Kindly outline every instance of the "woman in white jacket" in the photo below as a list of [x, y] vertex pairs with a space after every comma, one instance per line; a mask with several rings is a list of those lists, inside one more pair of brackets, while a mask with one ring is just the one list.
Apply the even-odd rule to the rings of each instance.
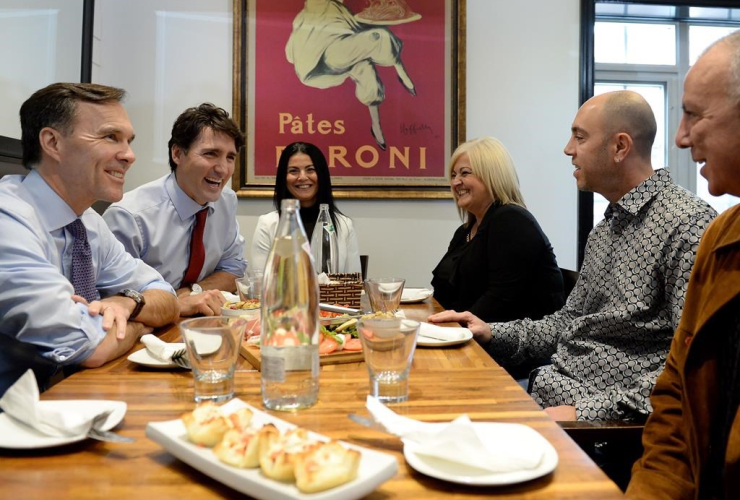
[[310, 242], [321, 204], [328, 204], [330, 214], [336, 230], [338, 251], [338, 273], [361, 272], [357, 240], [352, 220], [340, 212], [334, 202], [328, 165], [322, 152], [313, 144], [302, 142], [294, 142], [284, 149], [279, 159], [273, 200], [276, 210], [260, 217], [252, 239], [251, 252], [251, 267], [256, 270], [264, 270], [267, 258], [276, 233], [280, 214], [280, 206], [283, 199], [298, 199], [301, 205], [300, 214], [307, 236]]

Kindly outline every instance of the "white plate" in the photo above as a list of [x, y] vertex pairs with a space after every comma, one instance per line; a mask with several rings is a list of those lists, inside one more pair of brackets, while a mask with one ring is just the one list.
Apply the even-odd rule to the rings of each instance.
[[[390, 455], [345, 443], [343, 445], [361, 452], [362, 456], [357, 478], [351, 482], [323, 492], [311, 494], [302, 494], [295, 485], [272, 480], [263, 475], [259, 469], [240, 469], [225, 464], [218, 459], [210, 449], [192, 444], [187, 437], [185, 428], [181, 419], [162, 422], [150, 422], [147, 426], [146, 435], [176, 457], [203, 473], [238, 491], [257, 499], [272, 500], [294, 500], [298, 499], [327, 500], [349, 500], [361, 498], [373, 492], [383, 483], [395, 475], [398, 468], [398, 460]], [[245, 406], [254, 412], [253, 425], [258, 427], [267, 423], [272, 423], [282, 431], [296, 426], [259, 410], [238, 399], [234, 399], [222, 406], [227, 414]], [[311, 432], [312, 437], [326, 441], [327, 438]]]
[[[65, 437], [48, 436], [17, 421], [3, 412], [0, 416], [0, 448], [19, 449], [38, 449], [59, 446], [85, 440], [87, 436]], [[52, 400], [38, 402], [41, 408], [53, 410], [74, 412], [92, 416], [111, 409], [113, 411], [101, 427], [102, 430], [110, 430], [121, 422], [126, 412], [127, 406], [125, 402], [109, 400]]]
[[408, 23], [416, 21], [422, 18], [421, 14], [415, 13], [411, 16], [406, 18], [391, 20], [372, 20], [361, 17], [360, 14], [355, 14], [355, 19], [360, 22], [364, 24], [384, 26], [389, 25], [396, 25]]
[[[164, 361], [154, 356], [145, 348], [130, 354], [127, 359], [135, 363], [152, 368], [165, 368], [178, 367], [178, 365], [170, 361]], [[186, 347], [184, 343], [172, 343], [171, 346], [176, 349], [183, 349]]]
[[[418, 444], [409, 441], [404, 441], [404, 456], [408, 464], [420, 473], [439, 479], [456, 483], [474, 486], [490, 486], [514, 484], [538, 478], [554, 471], [558, 463], [558, 455], [553, 446], [543, 437], [538, 433], [530, 428], [517, 424], [510, 424], [487, 422], [477, 422], [473, 424], [482, 440], [488, 439], [489, 449], [496, 449], [496, 436], [505, 433], [509, 439], [516, 433], [525, 433], [528, 440], [540, 438], [544, 449], [543, 457], [537, 468], [495, 473], [488, 470], [471, 468], [470, 466], [459, 464], [442, 459], [415, 453]], [[441, 428], [449, 424], [439, 424]]]
[[450, 337], [446, 340], [438, 339], [423, 336], [422, 333], [424, 328], [422, 323], [417, 341], [417, 346], [424, 347], [439, 347], [452, 346], [465, 343], [473, 338], [473, 334], [469, 329], [460, 327], [441, 327], [430, 334], [434, 334], [443, 329], [445, 338]]
[[433, 295], [433, 290], [425, 288], [404, 288], [401, 299], [401, 303], [408, 304], [421, 302], [427, 299]]

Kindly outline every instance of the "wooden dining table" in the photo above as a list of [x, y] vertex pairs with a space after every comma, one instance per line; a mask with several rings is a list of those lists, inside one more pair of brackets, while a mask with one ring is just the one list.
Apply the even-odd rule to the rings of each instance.
[[[367, 415], [365, 402], [368, 391], [368, 374], [362, 363], [328, 365], [321, 368], [319, 401], [314, 407], [296, 412], [268, 412], [282, 419], [329, 437], [390, 454], [398, 460], [398, 473], [367, 497], [371, 500], [480, 498], [570, 500], [614, 499], [622, 497], [621, 491], [565, 433], [475, 341], [466, 344], [439, 348], [417, 347], [411, 371], [408, 401], [392, 407], [397, 413], [426, 422], [447, 422], [465, 413], [474, 421], [517, 423], [531, 427], [549, 441], [558, 453], [559, 463], [552, 473], [524, 483], [499, 486], [476, 487], [447, 482], [423, 475], [410, 467], [403, 458], [403, 443], [397, 437], [357, 425], [346, 417], [349, 412]], [[242, 495], [175, 458], [145, 434], [147, 423], [174, 420], [194, 408], [192, 373], [181, 369], [151, 369], [133, 363], [124, 356], [99, 368], [80, 371], [62, 381], [41, 395], [42, 400], [119, 400], [128, 404], [125, 418], [114, 431], [135, 439], [135, 443], [111, 443], [88, 440], [53, 448], [30, 450], [9, 450], [0, 448], [0, 498], [19, 499], [196, 499], [238, 498]], [[261, 409], [260, 374], [245, 359], [241, 359], [235, 377], [236, 397]], [[422, 303], [402, 306], [406, 317], [423, 320], [440, 308], [432, 298]], [[164, 341], [179, 341], [180, 335], [176, 325], [157, 332]], [[131, 352], [144, 347], [138, 343]]]

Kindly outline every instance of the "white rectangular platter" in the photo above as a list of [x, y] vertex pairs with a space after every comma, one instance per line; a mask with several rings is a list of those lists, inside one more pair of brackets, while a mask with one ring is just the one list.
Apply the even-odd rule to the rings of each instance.
[[[146, 429], [146, 435], [176, 457], [199, 471], [238, 491], [260, 500], [350, 500], [362, 498], [372, 492], [383, 483], [394, 476], [398, 469], [398, 462], [394, 456], [365, 448], [342, 442], [344, 446], [359, 451], [362, 456], [357, 478], [346, 484], [319, 493], [307, 494], [301, 493], [294, 484], [288, 484], [270, 479], [263, 475], [260, 469], [239, 469], [221, 462], [210, 449], [193, 444], [189, 440], [182, 420], [177, 419], [163, 422], [149, 422]], [[249, 408], [254, 414], [251, 425], [256, 428], [271, 422], [283, 433], [295, 425], [275, 417], [238, 399], [233, 399], [222, 406], [224, 413], [229, 414], [243, 407]], [[324, 441], [329, 441], [326, 437], [314, 433], [310, 433], [314, 438]]]

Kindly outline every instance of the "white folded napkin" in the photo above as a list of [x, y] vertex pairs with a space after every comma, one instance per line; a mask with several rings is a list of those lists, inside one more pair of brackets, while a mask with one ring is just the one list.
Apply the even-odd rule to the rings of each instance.
[[12, 418], [49, 436], [60, 437], [72, 437], [85, 436], [90, 429], [93, 420], [98, 414], [90, 414], [84, 415], [76, 412], [45, 409], [39, 405], [39, 394], [36, 380], [33, 371], [29, 369], [26, 373], [11, 386], [0, 400], [0, 408]]
[[231, 293], [227, 291], [221, 291], [221, 293], [225, 299], [227, 303], [239, 302], [241, 300], [239, 296], [235, 294]]
[[182, 344], [178, 345], [174, 345], [163, 341], [157, 337], [151, 334], [146, 334], [141, 337], [141, 342], [145, 345], [148, 352], [157, 359], [164, 362], [170, 362], [172, 357], [173, 353], [183, 348]]
[[318, 284], [323, 285], [327, 285], [331, 283], [330, 279], [326, 273], [319, 273], [317, 277]]
[[429, 456], [497, 473], [536, 469], [544, 459], [546, 441], [533, 429], [519, 424], [487, 424], [484, 432], [478, 431], [483, 427], [476, 427], [465, 414], [448, 424], [426, 423], [398, 415], [372, 396], [368, 396], [366, 406], [375, 420], [385, 427], [387, 431], [401, 437], [405, 444], [409, 441], [415, 443], [414, 453]]
[[427, 336], [434, 339], [444, 341], [451, 341], [460, 340], [467, 336], [469, 331], [467, 328], [459, 327], [444, 327], [424, 322], [420, 322], [419, 336]]

